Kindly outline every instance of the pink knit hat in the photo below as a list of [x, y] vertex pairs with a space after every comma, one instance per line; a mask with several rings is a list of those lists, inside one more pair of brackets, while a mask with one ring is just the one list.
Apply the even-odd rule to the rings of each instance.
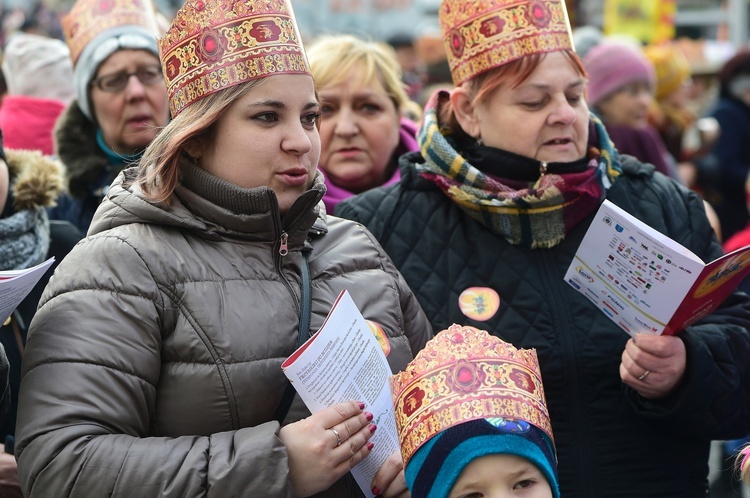
[[626, 85], [636, 82], [648, 82], [653, 89], [655, 85], [655, 72], [652, 64], [641, 51], [624, 43], [604, 42], [589, 50], [583, 60], [584, 65], [589, 77], [587, 93], [587, 100], [590, 105], [595, 106], [614, 92]]

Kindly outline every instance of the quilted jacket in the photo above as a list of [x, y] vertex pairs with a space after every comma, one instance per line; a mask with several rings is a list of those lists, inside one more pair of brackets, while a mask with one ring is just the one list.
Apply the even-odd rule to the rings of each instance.
[[[328, 216], [317, 206], [324, 191], [320, 175], [313, 189], [303, 194], [281, 220], [274, 192], [266, 188], [239, 190], [256, 208], [241, 215], [209, 201], [181, 185], [170, 208], [148, 203], [131, 184], [136, 172], [131, 168], [119, 176], [96, 215], [88, 237], [67, 256], [52, 277], [32, 323], [24, 358], [16, 452], [24, 496], [135, 497], [281, 497], [290, 495], [286, 449], [277, 436], [280, 424], [272, 419], [287, 384], [279, 365], [298, 347], [301, 251], [309, 251], [312, 292], [311, 331], [319, 328], [341, 290], [348, 289], [364, 316], [382, 325], [391, 344], [388, 361], [394, 371], [402, 369], [433, 333], [417, 302], [387, 256], [367, 231], [355, 223]], [[323, 496], [362, 496], [348, 475]], [[297, 397], [284, 423], [289, 423], [310, 415]], [[281, 231], [288, 234], [288, 255], [280, 255]]]
[[[750, 432], [750, 333], [750, 299], [744, 294], [734, 293], [717, 312], [680, 334], [687, 348], [687, 371], [683, 385], [667, 399], [647, 401], [621, 382], [618, 370], [628, 335], [562, 279], [593, 217], [593, 213], [554, 248], [534, 250], [513, 246], [469, 217], [432, 184], [417, 175], [413, 163], [424, 159], [417, 153], [401, 156], [401, 183], [365, 193], [339, 204], [335, 214], [363, 223], [378, 238], [418, 298], [436, 332], [455, 322], [480, 327], [519, 347], [537, 348], [557, 449], [562, 497], [639, 497], [706, 497], [707, 491], [708, 456], [710, 440], [737, 437]], [[607, 193], [607, 198], [708, 261], [720, 256], [722, 250], [707, 221], [700, 198], [632, 158], [624, 155], [624, 173]], [[490, 287], [500, 294], [500, 310], [486, 322], [475, 322], [461, 313], [457, 298], [468, 287]]]

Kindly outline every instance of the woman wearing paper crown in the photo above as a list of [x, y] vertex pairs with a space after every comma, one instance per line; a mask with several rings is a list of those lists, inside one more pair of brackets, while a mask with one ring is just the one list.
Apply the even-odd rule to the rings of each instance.
[[160, 64], [156, 38], [157, 30], [151, 0], [78, 0], [61, 23], [73, 63], [73, 80], [76, 98], [61, 115], [56, 124], [54, 140], [56, 153], [67, 168], [67, 195], [62, 196], [57, 206], [51, 213], [52, 218], [69, 220], [86, 233], [95, 212], [108, 188], [121, 170], [137, 160], [169, 118], [166, 90]]
[[412, 498], [437, 498], [522, 496], [528, 498], [559, 498], [554, 441], [537, 357], [535, 350], [519, 350], [482, 330], [454, 325], [436, 335], [405, 369], [391, 378], [397, 428], [406, 470], [405, 474]]
[[[370, 436], [376, 429], [364, 400], [353, 399], [310, 416], [279, 367], [310, 333], [318, 329], [341, 291], [347, 289], [366, 318], [378, 323], [393, 372], [402, 369], [433, 333], [423, 313], [395, 267], [369, 233], [355, 223], [322, 215], [323, 179], [316, 169], [320, 148], [318, 129], [320, 106], [289, 2], [281, 0], [187, 1], [159, 44], [173, 119], [148, 147], [138, 167], [124, 170], [109, 189], [86, 238], [62, 262], [46, 290], [32, 327], [25, 355], [16, 446], [20, 478], [25, 496], [264, 496], [362, 496], [348, 470], [371, 452]], [[398, 451], [382, 467], [371, 485], [388, 497], [407, 493]]]
[[605, 497], [706, 496], [710, 440], [741, 437], [750, 432], [750, 334], [750, 303], [744, 294], [734, 293], [713, 314], [673, 336], [654, 336], [636, 328], [632, 339], [591, 302], [563, 279], [601, 201], [608, 199], [710, 262], [722, 253], [698, 197], [634, 158], [617, 154], [599, 121], [590, 116], [585, 101], [586, 75], [570, 41], [563, 4], [559, 0], [495, 1], [445, 0], [438, 11], [456, 90], [436, 92], [427, 106], [419, 134], [420, 152], [401, 156], [401, 181], [393, 186], [376, 189], [340, 203], [335, 213], [362, 222], [380, 241], [416, 295], [436, 331], [457, 322], [480, 327], [518, 347], [538, 350], [559, 460], [560, 493], [566, 497]]

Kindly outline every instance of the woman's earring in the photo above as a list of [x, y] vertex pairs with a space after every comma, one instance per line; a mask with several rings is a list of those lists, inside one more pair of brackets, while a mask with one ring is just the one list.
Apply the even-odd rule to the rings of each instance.
[[484, 143], [481, 137], [480, 137], [476, 139], [476, 144], [479, 146], [484, 146]]

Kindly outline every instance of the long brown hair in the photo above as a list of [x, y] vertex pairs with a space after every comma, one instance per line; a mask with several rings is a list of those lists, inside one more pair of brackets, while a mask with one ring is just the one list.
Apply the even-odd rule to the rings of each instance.
[[168, 123], [149, 145], [140, 161], [137, 183], [148, 200], [169, 205], [175, 188], [179, 180], [179, 162], [182, 155], [187, 153], [186, 146], [206, 147], [214, 140], [215, 124], [229, 106], [263, 81], [263, 78], [254, 80], [213, 93], [183, 109], [178, 116]]

